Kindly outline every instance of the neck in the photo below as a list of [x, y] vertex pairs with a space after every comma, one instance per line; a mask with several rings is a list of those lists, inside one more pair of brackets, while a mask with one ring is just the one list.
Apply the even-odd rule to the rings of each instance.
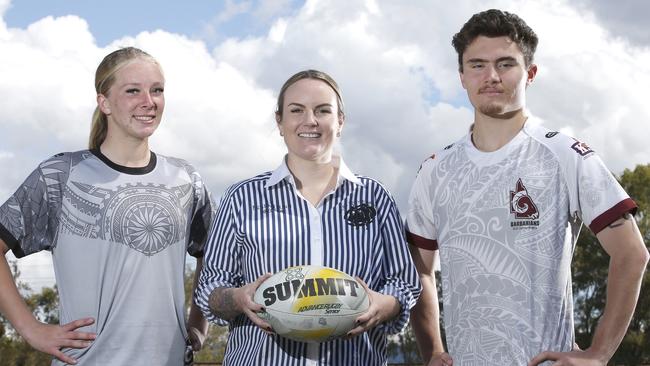
[[289, 155], [287, 158], [287, 165], [293, 176], [297, 186], [297, 188], [306, 199], [316, 207], [325, 195], [335, 187], [338, 174], [338, 169], [332, 160], [325, 162], [316, 162], [297, 159]]
[[142, 140], [137, 142], [123, 141], [116, 143], [111, 139], [107, 139], [100, 145], [100, 150], [103, 155], [116, 164], [127, 167], [134, 167], [134, 168], [147, 166], [149, 163], [151, 154], [147, 140]]
[[472, 141], [475, 147], [480, 151], [489, 152], [495, 151], [504, 146], [514, 138], [523, 127], [528, 117], [521, 108], [502, 117], [493, 117], [485, 115], [475, 110], [475, 121], [472, 133]]

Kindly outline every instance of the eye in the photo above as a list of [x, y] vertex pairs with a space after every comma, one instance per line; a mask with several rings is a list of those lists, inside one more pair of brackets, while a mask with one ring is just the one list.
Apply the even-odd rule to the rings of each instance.
[[291, 113], [302, 113], [303, 111], [303, 109], [298, 107], [292, 107], [290, 110]]
[[485, 66], [481, 63], [472, 63], [474, 64], [470, 64], [470, 68], [472, 69], [479, 70], [483, 68]]
[[160, 87], [155, 87], [157, 88], [153, 88], [151, 92], [152, 94], [157, 95], [163, 94], [164, 90], [164, 88]]
[[512, 61], [502, 61], [497, 64], [497, 67], [502, 68], [508, 68], [512, 67], [516, 65], [516, 63]]
[[135, 88], [130, 88], [126, 90], [126, 93], [129, 94], [135, 94], [139, 93], [139, 89]]
[[325, 116], [332, 113], [332, 108], [330, 107], [320, 107], [315, 110], [315, 114], [318, 118], [319, 117]]

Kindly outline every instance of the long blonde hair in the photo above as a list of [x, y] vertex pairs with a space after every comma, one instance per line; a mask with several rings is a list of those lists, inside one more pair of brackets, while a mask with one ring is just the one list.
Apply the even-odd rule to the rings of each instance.
[[[95, 85], [96, 93], [108, 96], [109, 91], [115, 80], [115, 75], [119, 69], [135, 59], [140, 58], [146, 59], [156, 64], [160, 67], [160, 64], [149, 54], [135, 47], [125, 47], [106, 55], [97, 68], [95, 75]], [[98, 104], [95, 110], [92, 117], [91, 131], [89, 137], [89, 150], [98, 149], [107, 136], [108, 124], [107, 116], [100, 109]]]

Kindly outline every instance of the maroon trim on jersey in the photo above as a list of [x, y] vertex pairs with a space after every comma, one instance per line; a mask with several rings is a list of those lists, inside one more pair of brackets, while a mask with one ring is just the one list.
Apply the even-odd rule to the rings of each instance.
[[626, 198], [594, 219], [589, 226], [591, 230], [595, 235], [613, 222], [622, 217], [622, 215], [628, 212], [632, 213], [634, 215], [636, 212], [638, 207], [634, 201], [630, 198]]
[[407, 242], [419, 248], [430, 250], [438, 250], [438, 244], [436, 240], [431, 239], [427, 239], [412, 233], [406, 230], [406, 238]]

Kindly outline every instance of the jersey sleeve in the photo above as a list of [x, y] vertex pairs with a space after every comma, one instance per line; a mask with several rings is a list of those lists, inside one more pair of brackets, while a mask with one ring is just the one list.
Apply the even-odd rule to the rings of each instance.
[[565, 165], [565, 171], [568, 181], [570, 200], [570, 212], [576, 215], [596, 234], [627, 212], [636, 212], [637, 206], [620, 185], [614, 176], [607, 168], [598, 155], [582, 142], [574, 141], [571, 147], [572, 164]]
[[19, 258], [43, 250], [49, 250], [54, 247], [57, 233], [63, 189], [69, 166], [64, 159], [58, 159], [64, 154], [60, 154], [42, 163], [29, 175], [16, 191], [0, 208], [0, 237], [8, 246], [15, 256]]
[[194, 200], [188, 247], [187, 250], [189, 254], [195, 257], [203, 257], [205, 245], [209, 231], [210, 226], [214, 218], [216, 207], [212, 196], [197, 172], [193, 172]]
[[416, 178], [411, 190], [409, 198], [409, 205], [406, 217], [406, 221], [405, 225], [407, 241], [411, 244], [422, 249], [433, 250], [438, 250], [437, 236], [438, 232], [433, 217], [433, 201], [432, 192], [434, 188], [432, 184], [432, 170], [434, 162], [433, 158], [426, 161], [422, 166]]

